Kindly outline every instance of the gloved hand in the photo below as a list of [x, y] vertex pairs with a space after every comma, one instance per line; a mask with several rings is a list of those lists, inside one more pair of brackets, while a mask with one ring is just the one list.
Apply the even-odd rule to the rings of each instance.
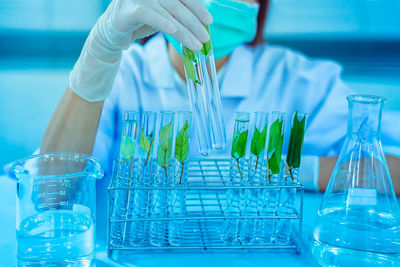
[[121, 61], [122, 51], [128, 48], [135, 39], [148, 36], [159, 30], [169, 34], [189, 48], [196, 51], [201, 49], [203, 43], [207, 42], [210, 37], [203, 25], [212, 24], [212, 17], [202, 3], [198, 0], [113, 0], [105, 12], [99, 19], [91, 31], [86, 41], [79, 58], [70, 74], [69, 81], [69, 88], [78, 95], [90, 102], [102, 101], [107, 97], [111, 89]]

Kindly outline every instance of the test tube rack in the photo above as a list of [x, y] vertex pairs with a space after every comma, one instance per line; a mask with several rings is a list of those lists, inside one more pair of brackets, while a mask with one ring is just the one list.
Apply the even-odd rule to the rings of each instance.
[[[292, 250], [299, 254], [301, 253], [302, 236], [303, 195], [304, 187], [300, 182], [294, 182], [289, 185], [245, 186], [228, 186], [228, 178], [230, 163], [229, 159], [191, 159], [189, 165], [188, 185], [184, 187], [175, 187], [171, 186], [157, 187], [151, 185], [144, 187], [135, 185], [122, 187], [111, 182], [108, 188], [108, 257], [117, 258], [122, 253], [135, 254], [147, 251], [170, 252], [197, 251], [209, 252], [219, 250], [236, 252], [254, 250], [268, 250], [273, 251], [277, 249]], [[186, 190], [186, 211], [184, 215], [179, 217], [169, 216], [159, 217], [151, 214], [145, 218], [137, 219], [134, 214], [128, 214], [122, 218], [113, 216], [113, 209], [115, 197], [118, 192], [126, 194], [135, 190], [144, 190], [148, 191], [159, 190]], [[226, 194], [229, 189], [252, 190], [275, 190], [279, 192], [285, 189], [295, 190], [294, 208], [292, 214], [287, 216], [272, 215], [268, 216], [255, 215], [251, 216], [228, 216], [224, 208], [224, 203], [226, 199]], [[224, 223], [228, 220], [237, 220], [241, 221], [246, 220], [262, 221], [267, 220], [277, 221], [287, 220], [291, 221], [289, 229], [282, 229], [288, 231], [289, 241], [282, 244], [275, 242], [264, 244], [243, 244], [239, 242], [232, 245], [227, 245], [223, 238]], [[147, 226], [142, 245], [133, 245], [126, 241], [116, 244], [111, 236], [122, 233], [111, 233], [114, 224], [126, 225], [139, 220], [148, 225], [152, 221], [164, 221], [168, 223], [173, 220], [184, 220], [183, 242], [178, 246], [169, 245], [157, 246], [151, 245], [148, 239], [150, 234]]]

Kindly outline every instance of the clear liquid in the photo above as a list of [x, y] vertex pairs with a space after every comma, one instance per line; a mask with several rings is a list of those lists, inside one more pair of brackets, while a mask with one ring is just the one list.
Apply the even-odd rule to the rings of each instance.
[[93, 257], [95, 248], [94, 234], [95, 230], [95, 225], [90, 217], [85, 213], [80, 213], [68, 210], [55, 210], [41, 213], [27, 218], [21, 222], [17, 235], [17, 256], [20, 264], [27, 264], [30, 262], [42, 262], [56, 263], [62, 265], [62, 263], [75, 261], [82, 265], [89, 264]]
[[380, 263], [385, 264], [385, 266], [400, 266], [400, 228], [399, 219], [387, 212], [379, 212], [370, 208], [364, 207], [360, 208], [340, 209], [325, 209], [319, 212], [317, 224], [314, 230], [311, 243], [311, 250], [314, 256], [320, 264], [332, 266], [353, 266], [357, 263], [360, 266], [374, 266]]

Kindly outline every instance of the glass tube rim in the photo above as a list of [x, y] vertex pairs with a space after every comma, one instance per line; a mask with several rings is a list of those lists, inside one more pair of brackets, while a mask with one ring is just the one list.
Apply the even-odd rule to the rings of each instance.
[[164, 115], [170, 115], [175, 116], [175, 112], [173, 111], [167, 110], [163, 110], [159, 112], [161, 113], [159, 114]]
[[272, 110], [271, 115], [278, 115], [285, 116], [288, 114], [286, 112], [278, 111], [273, 111]]
[[236, 111], [235, 114], [235, 119], [237, 119], [237, 117], [242, 116], [248, 117], [246, 118], [249, 119], [251, 114], [249, 112], [241, 111]]
[[192, 115], [192, 111], [178, 111], [177, 114], [180, 115]]
[[351, 103], [374, 104], [385, 103], [387, 100], [387, 98], [381, 96], [364, 94], [353, 94], [355, 95], [350, 95], [345, 98]]
[[143, 115], [146, 114], [153, 115], [157, 115], [157, 112], [151, 111], [146, 111], [148, 110], [144, 111], [143, 110]]
[[270, 114], [268, 112], [264, 111], [255, 111], [254, 115], [255, 114], [256, 115], [260, 114], [268, 116]]
[[[130, 122], [138, 120], [139, 116], [139, 112], [135, 111], [125, 111], [124, 116], [124, 121], [128, 121]], [[132, 117], [132, 118], [130, 117], [131, 115]]]
[[300, 117], [307, 117], [310, 115], [308, 113], [304, 112], [300, 112], [296, 111], [293, 115], [293, 118], [297, 112], [297, 116]]

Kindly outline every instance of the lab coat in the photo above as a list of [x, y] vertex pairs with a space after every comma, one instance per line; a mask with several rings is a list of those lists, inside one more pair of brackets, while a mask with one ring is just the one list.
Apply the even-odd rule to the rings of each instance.
[[[348, 110], [346, 96], [355, 93], [340, 79], [342, 68], [335, 62], [327, 60], [311, 59], [300, 53], [289, 48], [266, 44], [255, 47], [244, 45], [237, 47], [233, 52], [224, 68], [222, 77], [219, 81], [223, 112], [228, 142], [227, 148], [223, 151], [218, 151], [213, 155], [229, 154], [233, 131], [234, 111], [282, 111], [287, 113], [285, 133], [284, 153], [286, 150], [292, 116], [295, 111], [310, 113], [303, 149], [303, 155], [334, 156], [339, 154], [346, 132]], [[166, 40], [159, 34], [149, 40], [144, 46], [133, 44], [130, 49], [124, 52], [120, 68], [115, 81], [113, 90], [105, 102], [100, 121], [93, 154], [98, 159], [106, 174], [110, 174], [112, 162], [118, 155], [124, 112], [128, 110], [135, 110], [141, 112], [147, 110], [155, 111], [166, 110], [191, 110], [185, 84], [171, 64], [168, 54]], [[388, 146], [397, 147], [400, 143], [392, 124], [383, 122], [382, 142]], [[199, 157], [197, 137], [193, 130], [190, 151], [191, 157]]]

